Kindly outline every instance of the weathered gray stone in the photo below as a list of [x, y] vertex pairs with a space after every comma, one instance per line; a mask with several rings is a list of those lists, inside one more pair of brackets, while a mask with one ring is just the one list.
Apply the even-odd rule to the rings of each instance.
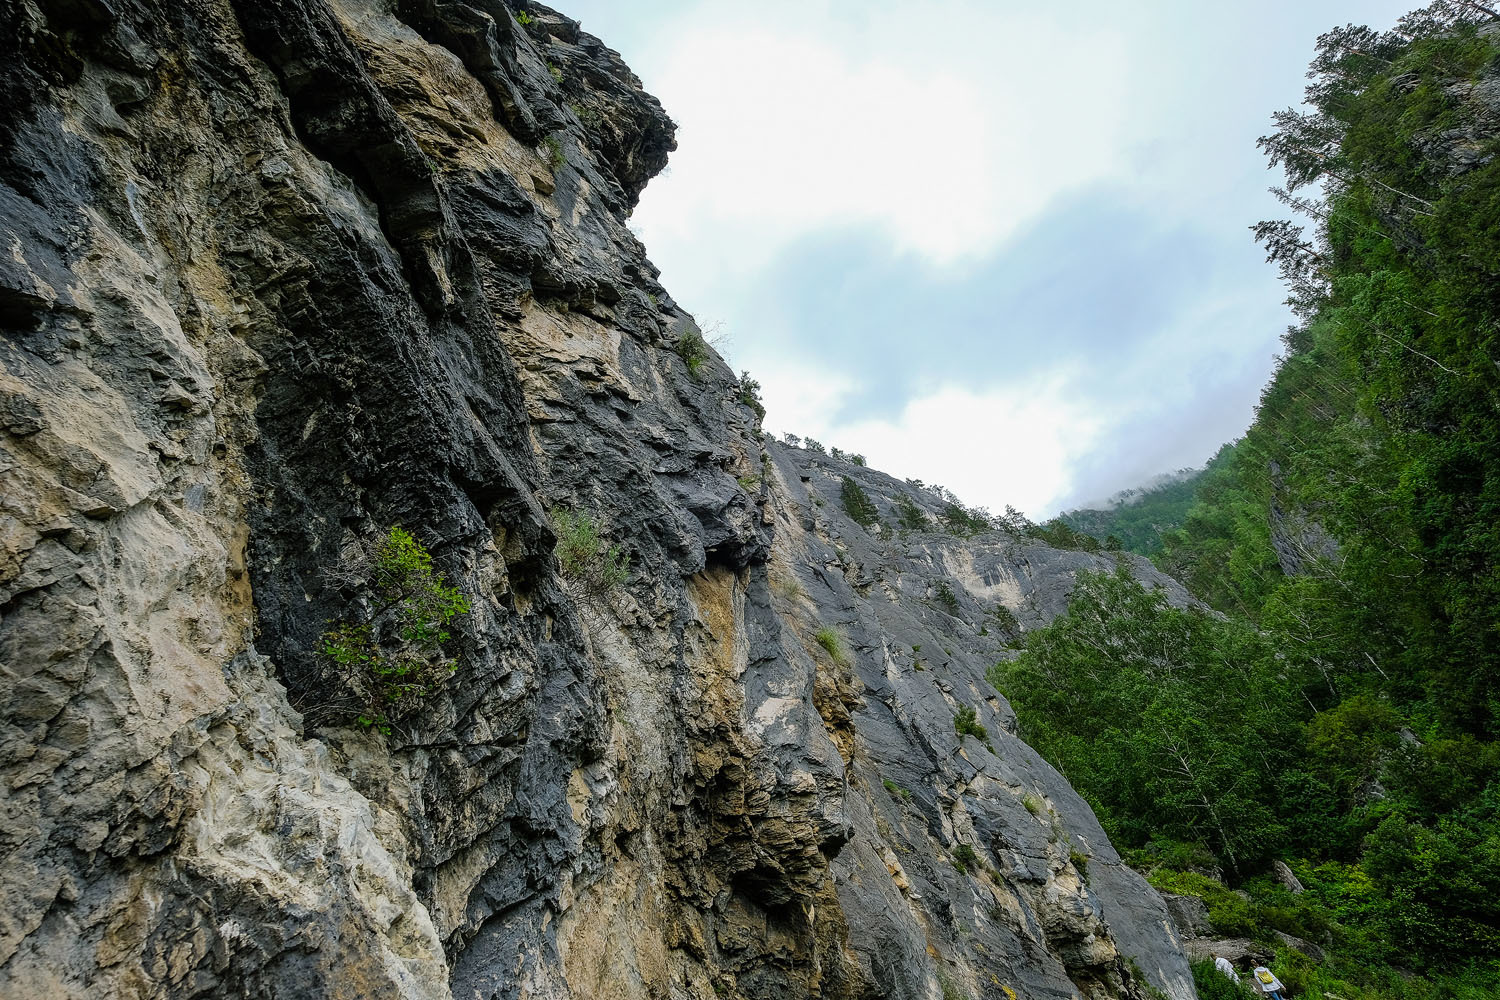
[[[979, 996], [1145, 996], [1130, 963], [1179, 1000], [1192, 990], [1161, 899], [1115, 855], [1085, 803], [1014, 734], [1013, 713], [983, 679], [1006, 639], [982, 614], [1002, 603], [1028, 628], [1062, 611], [1075, 573], [1113, 562], [1003, 535], [870, 534], [837, 510], [841, 476], [856, 477], [886, 512], [900, 484], [874, 472], [764, 442], [732, 372], [712, 351], [688, 364], [694, 321], [671, 301], [625, 218], [673, 145], [673, 125], [617, 56], [571, 21], [530, 2], [526, 25], [500, 0], [87, 0], [23, 0], [0, 13], [11, 51], [0, 71], [0, 688], [0, 995], [63, 997], [935, 997], [944, 978]], [[453, 628], [457, 673], [383, 735], [351, 726], [348, 678], [315, 652], [324, 629], [363, 596], [335, 573], [346, 549], [398, 522], [416, 533], [475, 606]], [[549, 507], [589, 513], [630, 561], [626, 585], [598, 594], [561, 574]], [[990, 744], [953, 731], [959, 706], [975, 706]], [[823, 624], [844, 629], [849, 655], [833, 658], [813, 638]], [[963, 843], [984, 863], [963, 875], [949, 862]], [[957, 613], [933, 603], [941, 580], [954, 589]], [[1139, 559], [1132, 572], [1186, 596]]]
[[1200, 897], [1161, 893], [1161, 897], [1166, 906], [1174, 928], [1180, 938], [1185, 940], [1209, 935], [1213, 930], [1206, 903]]
[[1305, 887], [1287, 865], [1282, 861], [1277, 859], [1272, 861], [1272, 869], [1278, 880], [1293, 894], [1299, 894], [1305, 891]]

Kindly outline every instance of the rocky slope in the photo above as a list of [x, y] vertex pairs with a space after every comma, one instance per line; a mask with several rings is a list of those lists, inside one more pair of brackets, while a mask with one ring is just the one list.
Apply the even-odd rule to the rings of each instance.
[[[1008, 729], [1008, 708], [982, 681], [1002, 639], [982, 613], [1004, 603], [1024, 625], [1059, 611], [1072, 573], [1108, 560], [990, 535], [872, 535], [837, 509], [843, 474], [860, 479], [883, 510], [905, 486], [873, 472], [762, 441], [737, 381], [665, 291], [625, 219], [674, 144], [672, 123], [613, 51], [545, 7], [477, 0], [24, 0], [0, 8], [0, 230], [0, 860], [0, 997], [1040, 997], [1147, 996], [1147, 981], [1183, 1000], [1193, 989], [1160, 899], [1116, 858], [1085, 804]], [[346, 680], [315, 652], [326, 624], [360, 599], [332, 576], [353, 544], [405, 524], [475, 604], [455, 625], [456, 674], [386, 735], [348, 724]], [[591, 516], [630, 559], [627, 583], [601, 593], [561, 574], [549, 508]], [[953, 729], [961, 706], [974, 706], [994, 749]], [[824, 625], [843, 629], [848, 652], [835, 658], [814, 639]], [[976, 852], [967, 875], [949, 863], [960, 844]], [[943, 579], [956, 601], [933, 604]]]

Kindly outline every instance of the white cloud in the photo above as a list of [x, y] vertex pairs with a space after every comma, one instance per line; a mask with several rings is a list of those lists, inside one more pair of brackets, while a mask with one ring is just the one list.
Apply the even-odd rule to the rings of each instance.
[[[1411, 0], [1277, 0], [1255, 5], [1205, 4], [1198, 0], [1079, 0], [1065, 5], [995, 0], [767, 0], [750, 6], [709, 0], [573, 0], [562, 6], [621, 52], [682, 128], [669, 173], [651, 183], [633, 220], [676, 299], [708, 321], [722, 320], [743, 361], [762, 382], [772, 425], [867, 453], [873, 466], [943, 484], [973, 503], [1017, 506], [1042, 517], [1079, 490], [1114, 491], [1149, 463], [1167, 469], [1204, 459], [1205, 444], [1237, 435], [1284, 320], [1278, 291], [1251, 249], [1213, 252], [1210, 285], [1191, 278], [1152, 291], [1167, 300], [1160, 329], [1145, 332], [1124, 321], [1139, 297], [1103, 282], [1095, 311], [1132, 341], [1105, 372], [1087, 357], [1056, 359], [1076, 369], [1022, 379], [1015, 352], [946, 353], [941, 330], [911, 332], [929, 340], [934, 357], [952, 357], [951, 384], [893, 396], [881, 418], [852, 421], [835, 416], [863, 387], [802, 355], [811, 337], [831, 337], [854, 352], [877, 304], [842, 298], [836, 328], [756, 307], [781, 295], [779, 266], [810, 242], [828, 247], [856, 232], [911, 260], [908, 296], [941, 294], [1028, 225], [1048, 226], [1047, 212], [1088, 191], [1110, 191], [1155, 229], [1244, 234], [1248, 224], [1279, 212], [1253, 139], [1267, 130], [1270, 113], [1298, 100], [1317, 33], [1349, 20], [1389, 26]], [[1075, 295], [1088, 284], [1065, 280], [1040, 287], [985, 288], [959, 312], [985, 324]], [[1143, 245], [1101, 220], [1094, 249], [1051, 269], [1062, 275], [1082, 260], [1139, 254]], [[829, 259], [806, 264], [835, 293], [852, 261]], [[768, 315], [787, 330], [758, 328]], [[1201, 241], [1208, 248], [1232, 244], [1215, 236]]]
[[1094, 445], [1106, 421], [1090, 412], [1070, 389], [1071, 378], [1062, 371], [1023, 384], [999, 386], [981, 392], [945, 385], [911, 399], [894, 415], [842, 422], [830, 417], [853, 386], [845, 380], [828, 380], [815, 370], [786, 365], [766, 381], [767, 428], [773, 431], [789, 430], [865, 456], [871, 466], [893, 475], [946, 486], [966, 502], [1000, 511], [1008, 504], [1039, 518], [1051, 514], [1073, 487], [1071, 469]]
[[651, 57], [650, 83], [681, 126], [670, 175], [649, 186], [637, 216], [647, 245], [664, 250], [668, 281], [681, 278], [694, 287], [748, 280], [785, 246], [812, 234], [850, 225], [874, 228], [894, 246], [942, 267], [989, 251], [1061, 192], [1113, 171], [1123, 153], [1124, 43], [1120, 37], [1079, 23], [1065, 24], [1015, 10], [985, 11], [970, 5], [878, 5], [849, 21], [785, 2], [751, 7], [704, 6], [673, 20]]

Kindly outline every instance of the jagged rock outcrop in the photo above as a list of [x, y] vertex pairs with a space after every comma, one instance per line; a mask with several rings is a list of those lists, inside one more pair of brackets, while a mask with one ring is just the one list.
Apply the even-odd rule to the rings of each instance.
[[[0, 69], [0, 485], [0, 997], [937, 997], [943, 983], [976, 996], [1146, 996], [1135, 969], [1179, 999], [1192, 991], [1161, 900], [1116, 858], [1083, 801], [1007, 729], [1008, 708], [981, 680], [1001, 637], [978, 623], [992, 602], [1030, 624], [1060, 610], [1073, 572], [1109, 562], [1006, 537], [872, 536], [835, 509], [842, 474], [859, 477], [883, 507], [902, 484], [762, 441], [737, 381], [662, 287], [625, 219], [674, 144], [672, 123], [615, 54], [564, 17], [528, 2], [525, 19], [497, 0], [23, 0], [0, 9], [6, 59]], [[399, 522], [417, 534], [475, 607], [454, 624], [455, 675], [384, 735], [349, 724], [342, 676], [315, 651], [326, 624], [360, 599], [332, 573], [351, 545]], [[587, 514], [630, 560], [626, 585], [597, 594], [562, 575], [549, 507]], [[995, 750], [952, 730], [958, 705], [974, 706]], [[823, 624], [845, 629], [850, 656], [833, 658], [813, 638]], [[994, 874], [960, 875], [946, 860], [966, 843]], [[958, 613], [935, 610], [930, 594], [948, 578]]]

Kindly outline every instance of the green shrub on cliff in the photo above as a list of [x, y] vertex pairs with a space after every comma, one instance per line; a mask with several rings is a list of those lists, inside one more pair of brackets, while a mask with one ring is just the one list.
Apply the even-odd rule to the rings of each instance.
[[453, 619], [472, 610], [469, 600], [432, 567], [431, 553], [411, 534], [399, 526], [392, 526], [378, 543], [361, 547], [333, 576], [336, 581], [369, 594], [369, 607], [365, 620], [341, 622], [322, 634], [318, 652], [345, 676], [357, 704], [357, 722], [389, 733], [391, 720], [409, 706], [430, 696], [458, 664], [443, 653]]
[[550, 168], [555, 171], [564, 165], [566, 158], [560, 141], [556, 135], [548, 135], [543, 141], [547, 154], [546, 158]]
[[935, 589], [935, 599], [949, 615], [957, 617], [961, 610], [958, 598], [948, 581], [939, 581]]
[[586, 513], [556, 508], [549, 512], [558, 539], [556, 550], [563, 576], [577, 584], [584, 593], [592, 595], [606, 593], [624, 584], [628, 578], [629, 560], [619, 545], [607, 545], [594, 519]]
[[984, 743], [986, 747], [993, 752], [993, 748], [986, 727], [978, 722], [976, 710], [971, 706], [965, 705], [960, 707], [954, 718], [955, 731], [961, 736], [972, 736]]
[[852, 520], [864, 527], [870, 527], [879, 522], [879, 510], [862, 488], [848, 476], [842, 478], [841, 501], [846, 512]]
[[902, 493], [897, 495], [894, 502], [899, 526], [906, 530], [927, 530], [929, 526], [928, 518], [920, 506], [908, 494]]
[[756, 414], [758, 427], [766, 415], [766, 410], [760, 396], [761, 385], [758, 380], [753, 379], [748, 371], [742, 371], [737, 397], [740, 403], [747, 406]]

